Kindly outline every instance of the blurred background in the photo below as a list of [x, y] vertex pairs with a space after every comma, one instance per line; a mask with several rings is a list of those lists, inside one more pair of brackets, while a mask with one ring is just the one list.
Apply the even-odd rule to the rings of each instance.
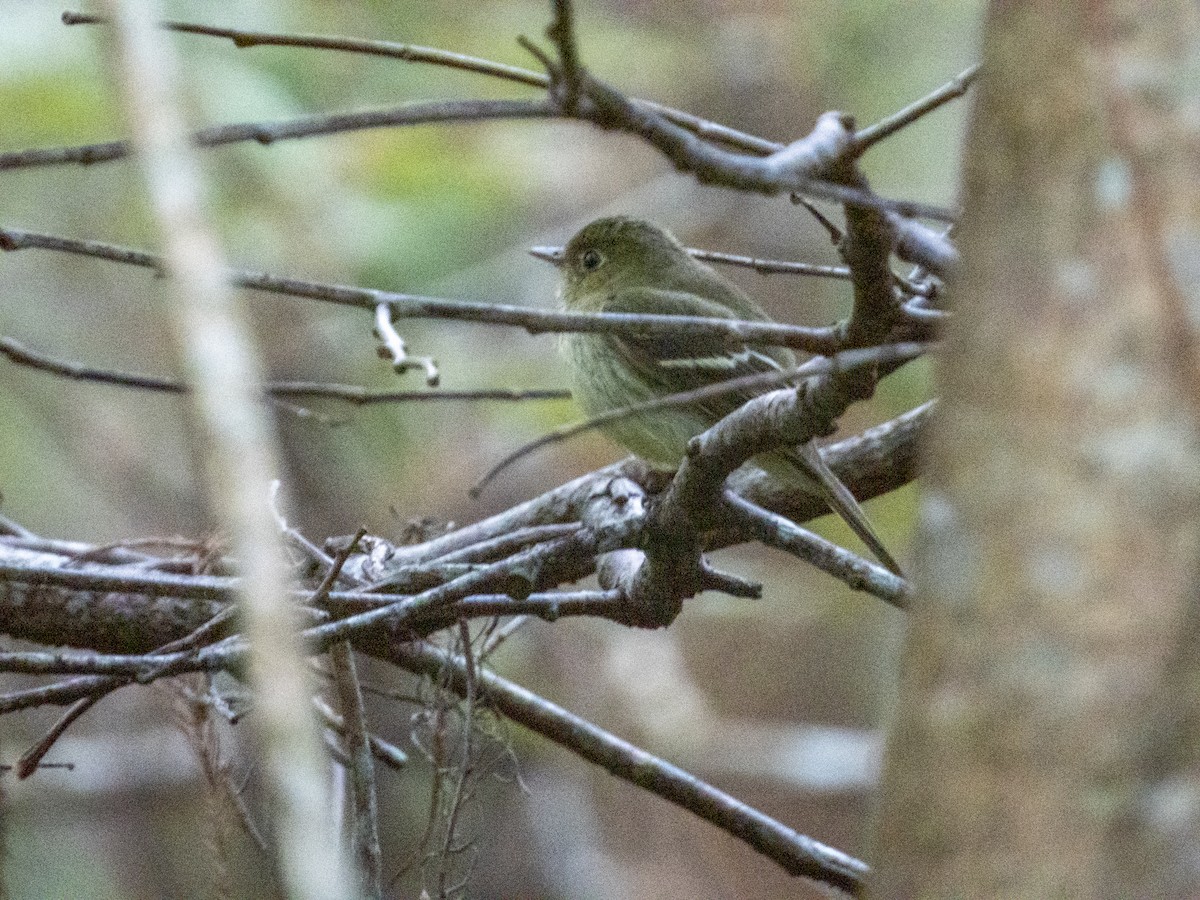
[[[576, 123], [513, 121], [390, 129], [205, 151], [212, 217], [232, 266], [307, 279], [474, 300], [552, 307], [556, 273], [526, 253], [533, 244], [561, 243], [596, 215], [627, 212], [659, 221], [692, 246], [830, 264], [838, 262], [827, 235], [802, 209], [780, 199], [698, 187], [637, 140]], [[643, 633], [583, 620], [531, 624], [506, 643], [497, 670], [828, 844], [863, 855], [874, 774], [903, 619], [893, 610], [762, 547], [724, 550], [717, 564], [767, 585], [760, 602], [698, 597], [668, 631]], [[973, 62], [982, 3], [791, 0], [578, 0], [576, 11], [583, 63], [623, 90], [782, 142], [804, 135], [822, 110], [842, 109], [867, 125], [932, 90]], [[220, 880], [200, 769], [177, 697], [159, 688], [129, 688], [106, 699], [71, 730], [49, 758], [77, 767], [3, 782], [8, 833], [4, 873], [10, 897], [148, 898], [210, 896], [269, 896], [273, 888], [253, 847], [236, 839]], [[819, 894], [708, 824], [508, 725], [494, 723], [466, 821], [474, 867], [468, 894], [478, 897], [612, 898], [799, 897]], [[396, 539], [418, 520], [468, 523], [622, 456], [603, 436], [589, 434], [520, 462], [475, 501], [466, 489], [506, 452], [579, 414], [569, 401], [424, 404], [359, 409], [321, 406], [322, 418], [263, 408], [278, 424], [293, 523], [315, 540], [358, 528]], [[183, 403], [175, 398], [65, 381], [0, 361], [0, 511], [43, 535], [97, 543], [152, 536], [212, 537], [193, 463]], [[347, 54], [280, 48], [235, 49], [229, 41], [175, 34], [191, 124], [197, 127], [451, 98], [533, 97], [536, 91], [469, 73]], [[160, 309], [162, 285], [142, 270], [34, 250], [0, 256], [0, 332], [43, 352], [101, 367], [173, 375], [176, 355]], [[60, 1], [3, 0], [0, 20], [0, 151], [112, 140], [125, 134], [108, 69], [104, 28], [62, 26]], [[316, 0], [167, 3], [168, 16], [218, 26], [376, 38], [432, 46], [536, 69], [515, 37], [542, 39], [550, 4], [515, 0], [329, 3]], [[3, 172], [0, 224], [157, 250], [135, 166], [121, 162]], [[397, 379], [375, 355], [369, 314], [291, 298], [245, 294], [273, 377], [358, 383], [376, 389], [421, 388], [418, 371]], [[569, 387], [552, 337], [472, 324], [410, 320], [399, 326], [413, 351], [438, 359], [444, 389]], [[864, 159], [875, 189], [887, 195], [953, 205], [965, 106], [957, 103], [887, 141]], [[374, 696], [369, 709], [376, 729], [414, 752], [407, 772], [381, 774], [384, 850], [394, 872], [417, 851], [430, 811], [431, 766], [411, 744], [424, 726], [416, 705]], [[845, 284], [724, 268], [782, 321], [825, 325], [849, 309]], [[887, 419], [928, 397], [928, 369], [914, 364], [883, 384], [875, 399], [845, 418], [847, 432]], [[904, 559], [915, 494], [911, 487], [866, 506], [888, 545]], [[0, 762], [9, 763], [55, 721], [57, 709], [0, 718]], [[391, 886], [396, 897], [417, 896], [422, 885], [420, 861]], [[817, 530], [853, 547], [849, 531], [827, 517]], [[373, 667], [379, 685], [415, 690]], [[0, 691], [32, 683], [7, 676]]]

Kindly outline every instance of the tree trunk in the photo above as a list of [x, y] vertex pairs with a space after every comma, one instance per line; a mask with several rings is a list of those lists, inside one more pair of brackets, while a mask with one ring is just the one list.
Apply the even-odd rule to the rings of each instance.
[[966, 152], [961, 246], [965, 263], [952, 291], [956, 317], [941, 370], [943, 404], [929, 450], [916, 601], [903, 663], [900, 704], [887, 751], [872, 892], [881, 897], [1200, 897], [1200, 614], [1196, 609], [1200, 548], [1200, 367], [1200, 87], [1198, 9], [1193, 2], [996, 1], [985, 28], [984, 72]]

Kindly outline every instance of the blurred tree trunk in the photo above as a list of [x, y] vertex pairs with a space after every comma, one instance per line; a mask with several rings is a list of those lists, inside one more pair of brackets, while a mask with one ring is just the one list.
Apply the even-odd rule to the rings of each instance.
[[961, 242], [965, 266], [953, 290], [957, 318], [941, 371], [943, 400], [922, 507], [921, 594], [910, 624], [897, 717], [889, 743], [876, 841], [874, 895], [884, 897], [1200, 897], [1200, 614], [1196, 606], [1200, 551], [1200, 435], [1198, 431], [1200, 298], [1200, 12], [1195, 2], [996, 1], [986, 22], [983, 79], [968, 140]]
[[[8, 893], [6, 888], [7, 882], [5, 878], [5, 865], [8, 849], [6, 838], [7, 834], [5, 826], [5, 810], [7, 803], [3, 784], [0, 784], [0, 900], [6, 900]], [[0, 772], [0, 777], [5, 773]]]

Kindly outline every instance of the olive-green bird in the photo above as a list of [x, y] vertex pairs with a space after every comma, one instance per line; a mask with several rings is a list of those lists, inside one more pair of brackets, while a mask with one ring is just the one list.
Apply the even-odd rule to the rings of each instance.
[[[558, 264], [563, 275], [561, 298], [566, 308], [573, 311], [684, 315], [770, 322], [758, 305], [735, 285], [689, 255], [674, 236], [650, 222], [629, 218], [612, 217], [595, 220], [574, 235], [560, 255], [535, 248], [533, 254]], [[689, 390], [736, 377], [792, 367], [796, 362], [791, 350], [777, 347], [730, 347], [726, 339], [689, 336], [629, 337], [598, 333], [570, 333], [561, 343], [575, 382], [575, 397], [589, 415]], [[653, 467], [674, 471], [684, 456], [689, 439], [704, 431], [761, 391], [730, 393], [681, 407], [673, 407], [620, 419], [603, 427], [607, 434]], [[752, 463], [808, 493], [823, 497], [889, 570], [902, 575], [900, 567], [882, 544], [855, 498], [828, 468], [812, 443], [757, 456]]]

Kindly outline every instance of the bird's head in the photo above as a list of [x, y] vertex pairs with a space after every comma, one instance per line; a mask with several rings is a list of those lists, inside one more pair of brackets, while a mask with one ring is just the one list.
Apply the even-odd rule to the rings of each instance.
[[562, 296], [567, 307], [586, 307], [590, 302], [599, 303], [607, 295], [623, 287], [660, 283], [677, 266], [690, 264], [692, 260], [677, 239], [667, 231], [647, 221], [624, 217], [609, 217], [593, 221], [576, 233], [559, 254], [535, 247], [533, 255], [552, 262], [560, 268], [563, 277]]

